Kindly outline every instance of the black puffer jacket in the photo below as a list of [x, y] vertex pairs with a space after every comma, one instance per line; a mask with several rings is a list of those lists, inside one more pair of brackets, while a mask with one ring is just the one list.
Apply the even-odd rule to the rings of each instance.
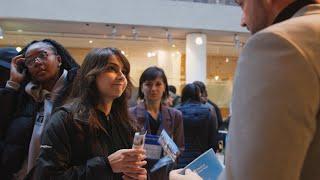
[[184, 124], [185, 145], [185, 150], [181, 157], [180, 156], [178, 167], [182, 168], [184, 167], [208, 149], [212, 148], [216, 150], [217, 125], [217, 121], [215, 113], [212, 113], [211, 109], [202, 103], [198, 102], [189, 101], [176, 108], [182, 112]]
[[[19, 91], [15, 91], [9, 88], [0, 88], [0, 102], [1, 106], [0, 111], [0, 176], [2, 180], [12, 179], [12, 175], [18, 171], [22, 166], [23, 162], [27, 157], [35, 120], [35, 117], [40, 107], [44, 105], [41, 103], [36, 103], [31, 96], [28, 95], [24, 90], [24, 86], [23, 84]], [[69, 70], [67, 77], [64, 87], [60, 91], [58, 96], [53, 104], [53, 108], [60, 106], [64, 103], [68, 96], [71, 90], [72, 83], [77, 71], [77, 68]]]
[[29, 173], [30, 179], [38, 179], [45, 180], [50, 179], [69, 180], [73, 179], [82, 180], [121, 180], [122, 174], [113, 172], [109, 163], [107, 156], [118, 150], [131, 148], [132, 144], [132, 140], [134, 133], [133, 129], [125, 126], [114, 117], [111, 115], [109, 121], [103, 112], [97, 111], [98, 118], [108, 133], [101, 130], [96, 132], [89, 129], [88, 115], [80, 117], [75, 111], [75, 107], [79, 104], [75, 102], [62, 107], [53, 114], [50, 121], [45, 128], [42, 138], [40, 154], [35, 170], [31, 176]]

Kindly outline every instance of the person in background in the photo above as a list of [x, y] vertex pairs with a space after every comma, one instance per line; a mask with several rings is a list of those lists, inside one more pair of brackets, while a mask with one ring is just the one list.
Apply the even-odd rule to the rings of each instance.
[[128, 105], [129, 107], [133, 107], [137, 105], [139, 103], [137, 102], [138, 96], [138, 87], [134, 87], [133, 85], [131, 92], [128, 102]]
[[0, 48], [0, 88], [6, 87], [5, 86], [8, 79], [9, 81], [10, 75], [11, 59], [17, 55], [18, 53], [16, 49], [12, 47], [7, 47], [5, 48]]
[[[320, 50], [320, 0], [236, 0], [242, 9], [243, 13], [241, 24], [246, 27], [253, 35], [247, 42], [239, 58], [234, 83], [232, 103], [232, 115], [230, 123], [226, 154], [226, 167], [218, 180], [279, 180], [320, 180], [319, 162], [320, 156], [320, 93]], [[170, 175], [174, 179], [175, 173]]]
[[130, 69], [130, 65], [127, 59], [118, 49], [112, 48], [101, 48], [91, 50], [85, 58], [74, 84], [70, 102], [57, 110], [51, 117], [50, 121], [47, 125], [42, 138], [40, 156], [33, 175], [34, 179], [59, 179], [63, 180], [76, 179], [98, 180], [109, 179], [115, 180], [126, 179], [134, 179], [143, 180], [147, 178], [147, 171], [142, 166], [146, 165], [145, 156], [145, 151], [142, 149], [132, 149], [133, 138], [136, 127], [133, 121], [129, 118], [127, 101], [131, 86], [131, 82], [129, 78]]
[[40, 139], [44, 125], [48, 120], [53, 109], [61, 105], [66, 101], [67, 97], [71, 90], [71, 86], [77, 70], [79, 66], [65, 48], [54, 40], [45, 39], [40, 41], [34, 41], [29, 44], [16, 56], [11, 60], [10, 78], [7, 82], [5, 87], [0, 89], [0, 101], [3, 106], [0, 109], [0, 173], [1, 179], [7, 180], [14, 179], [22, 179], [33, 167], [39, 154], [40, 146]]
[[[146, 130], [148, 134], [156, 135], [160, 135], [161, 131], [164, 129], [178, 146], [181, 152], [184, 150], [184, 135], [182, 115], [180, 111], [174, 109], [162, 104], [162, 101], [166, 99], [168, 95], [168, 85], [166, 76], [162, 68], [155, 67], [148, 67], [142, 74], [139, 80], [139, 90], [138, 95], [140, 99], [144, 100], [136, 106], [129, 109], [131, 115], [137, 122], [141, 131]], [[154, 179], [164, 180], [168, 178], [169, 171], [171, 167], [164, 167], [158, 171], [151, 173], [149, 178]], [[149, 171], [156, 161], [148, 160], [148, 169]]]
[[200, 88], [201, 94], [201, 100], [204, 104], [210, 108], [217, 118], [218, 127], [219, 129], [223, 122], [223, 120], [220, 109], [219, 108], [216, 104], [209, 99], [208, 100], [208, 95], [205, 84], [203, 82], [199, 81], [195, 81], [192, 83], [196, 85]]
[[181, 102], [181, 98], [180, 96], [176, 94], [176, 87], [172, 85], [170, 85], [168, 86], [169, 90], [169, 95], [172, 100], [171, 106], [169, 107], [174, 107], [178, 106]]
[[182, 168], [189, 164], [193, 160], [212, 147], [215, 152], [217, 148], [217, 122], [216, 117], [212, 114], [210, 109], [201, 102], [200, 92], [200, 88], [193, 84], [187, 84], [182, 91], [181, 104], [176, 108], [181, 111], [183, 116], [184, 131], [185, 139], [185, 150], [179, 160], [178, 168]]

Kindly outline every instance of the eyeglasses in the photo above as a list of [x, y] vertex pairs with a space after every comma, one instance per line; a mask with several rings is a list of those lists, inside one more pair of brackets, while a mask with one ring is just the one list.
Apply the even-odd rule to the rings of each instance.
[[25, 62], [26, 66], [31, 67], [33, 67], [35, 64], [36, 60], [41, 61], [47, 61], [47, 58], [51, 55], [55, 55], [54, 53], [52, 54], [47, 53], [49, 52], [43, 51], [41, 52], [35, 57], [30, 58], [26, 58]]

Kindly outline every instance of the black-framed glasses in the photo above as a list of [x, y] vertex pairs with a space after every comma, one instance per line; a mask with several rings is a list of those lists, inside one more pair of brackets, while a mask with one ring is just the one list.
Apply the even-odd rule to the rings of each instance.
[[55, 55], [55, 53], [49, 54], [48, 52], [44, 51], [40, 52], [37, 56], [30, 58], [26, 58], [25, 61], [26, 66], [30, 67], [34, 66], [36, 61], [38, 60], [39, 61], [46, 61], [48, 56], [53, 55]]

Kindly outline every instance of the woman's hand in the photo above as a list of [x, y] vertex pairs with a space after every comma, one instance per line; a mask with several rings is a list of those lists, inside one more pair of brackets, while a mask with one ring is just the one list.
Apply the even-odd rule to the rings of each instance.
[[146, 169], [141, 167], [143, 166], [147, 163], [144, 159], [146, 158], [145, 151], [146, 150], [140, 149], [121, 149], [110, 155], [108, 158], [110, 165], [114, 173], [123, 173], [126, 175], [124, 176], [133, 177], [137, 177], [140, 175], [146, 175]]
[[24, 63], [25, 59], [24, 57], [23, 59], [23, 55], [19, 55], [12, 58], [11, 64], [10, 77], [10, 81], [12, 81], [20, 84], [24, 79], [25, 77], [26, 72], [25, 71], [21, 72], [18, 71], [18, 67], [20, 63], [21, 64]]

